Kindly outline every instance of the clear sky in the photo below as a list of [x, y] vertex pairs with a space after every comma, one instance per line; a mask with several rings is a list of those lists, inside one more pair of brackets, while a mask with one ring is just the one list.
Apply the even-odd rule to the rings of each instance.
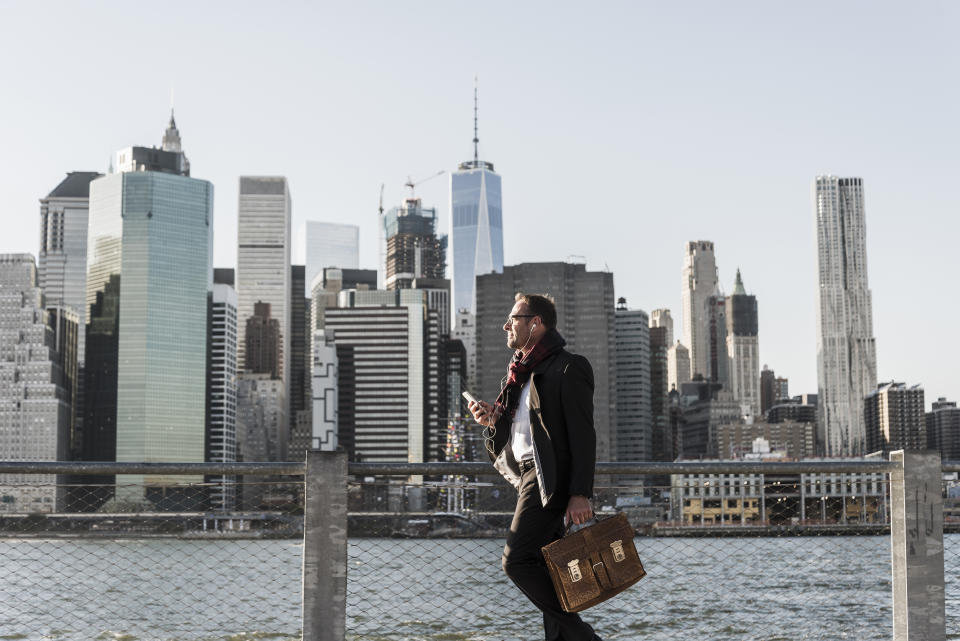
[[[215, 265], [235, 266], [238, 176], [286, 175], [293, 195], [294, 229], [306, 218], [361, 225], [361, 266], [375, 268], [377, 199], [384, 182], [386, 208], [399, 203], [407, 175], [422, 178], [472, 157], [473, 76], [480, 78], [480, 153], [502, 176], [506, 264], [584, 257], [589, 269], [609, 269], [631, 309], [671, 308], [680, 335], [681, 268], [686, 240], [714, 240], [722, 286], [732, 292], [736, 267], [759, 304], [761, 361], [790, 379], [790, 393], [816, 392], [816, 247], [810, 183], [821, 172], [865, 180], [868, 258], [880, 379], [924, 384], [928, 404], [939, 395], [960, 401], [960, 342], [957, 338], [960, 210], [960, 82], [960, 3], [944, 2], [405, 2], [283, 3], [201, 2], [0, 2], [1, 153], [0, 158], [0, 252], [38, 252], [39, 200], [70, 170], [106, 170], [112, 152], [129, 145], [159, 145], [172, 101], [193, 175], [215, 184]], [[448, 226], [448, 179], [442, 176], [417, 188], [426, 206], [438, 206], [444, 231]]]

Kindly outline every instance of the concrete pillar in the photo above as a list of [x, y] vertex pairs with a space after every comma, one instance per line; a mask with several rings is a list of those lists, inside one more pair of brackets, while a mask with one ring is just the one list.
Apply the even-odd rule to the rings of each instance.
[[891, 544], [892, 556], [894, 641], [942, 641], [946, 638], [945, 627], [943, 520], [943, 505], [941, 493], [941, 464], [939, 452], [935, 450], [909, 451], [900, 450], [890, 453], [890, 461], [898, 465], [891, 475]]
[[345, 641], [347, 577], [347, 456], [345, 452], [310, 450], [306, 454], [302, 603], [303, 623], [303, 641]]

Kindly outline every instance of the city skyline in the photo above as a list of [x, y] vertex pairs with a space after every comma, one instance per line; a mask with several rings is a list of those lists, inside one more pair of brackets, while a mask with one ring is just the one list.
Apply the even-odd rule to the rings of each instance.
[[[0, 111], [10, 128], [0, 195], [8, 227], [0, 251], [38, 253], [37, 202], [69, 171], [106, 171], [112, 150], [134, 141], [155, 141], [168, 117], [171, 85], [175, 86], [178, 126], [188, 143], [193, 171], [217, 186], [214, 265], [236, 264], [237, 182], [239, 175], [286, 175], [298, 199], [293, 225], [309, 219], [360, 225], [360, 267], [376, 266], [376, 202], [380, 183], [387, 183], [385, 202], [398, 202], [405, 177], [453, 169], [471, 151], [473, 78], [480, 76], [481, 158], [493, 158], [505, 180], [504, 264], [584, 258], [589, 268], [613, 271], [616, 293], [638, 309], [669, 308], [679, 321], [681, 305], [676, 283], [685, 242], [704, 238], [715, 243], [720, 286], [731, 283], [739, 266], [764, 309], [760, 361], [790, 379], [794, 394], [816, 392], [816, 242], [809, 185], [816, 174], [863, 177], [879, 379], [923, 384], [929, 399], [958, 396], [949, 366], [960, 354], [949, 325], [960, 303], [941, 294], [935, 274], [946, 272], [951, 258], [938, 242], [960, 232], [952, 180], [958, 164], [948, 151], [958, 142], [949, 111], [957, 90], [940, 79], [959, 50], [950, 35], [959, 13], [952, 5], [925, 4], [907, 16], [886, 6], [832, 7], [829, 22], [815, 6], [723, 10], [699, 4], [702, 22], [680, 8], [611, 6], [606, 13], [584, 14], [562, 6], [544, 17], [530, 7], [517, 9], [515, 24], [498, 34], [504, 46], [489, 50], [480, 34], [499, 22], [494, 9], [476, 16], [476, 28], [454, 37], [443, 27], [463, 16], [450, 6], [412, 17], [388, 5], [378, 5], [384, 23], [368, 24], [359, 9], [301, 10], [302, 31], [293, 24], [286, 44], [268, 38], [252, 48], [242, 35], [261, 17], [253, 9], [238, 9], [236, 34], [218, 34], [215, 58], [202, 47], [216, 26], [214, 9], [201, 7], [187, 26], [158, 11], [137, 8], [128, 14], [61, 5], [57, 24], [47, 24], [29, 4], [6, 4], [1, 28], [4, 51], [31, 50], [31, 57], [10, 77], [10, 100]], [[67, 54], [104, 61], [119, 47], [135, 48], [141, 29], [178, 29], [184, 44], [180, 51], [149, 54], [137, 61], [115, 60], [126, 87], [86, 74], [58, 78], [63, 90], [86, 98], [67, 109], [42, 87]], [[442, 76], [428, 106], [396, 104], [383, 111], [380, 98], [403, 87], [411, 67]], [[448, 185], [437, 179], [416, 188], [425, 206], [438, 208], [439, 233], [448, 233]], [[442, 37], [384, 55], [390, 31], [412, 25]], [[240, 82], [250, 68], [275, 70], [261, 96]], [[899, 331], [915, 320], [923, 312], [922, 337], [937, 350], [919, 350], [915, 333]], [[563, 46], [566, 31], [582, 22], [586, 42], [574, 50]], [[39, 34], [32, 24], [45, 24], [52, 45], [39, 50], [29, 45]], [[325, 40], [308, 37], [310, 24], [338, 25]], [[361, 46], [350, 39], [372, 27], [379, 44]], [[467, 48], [487, 52], [473, 61], [453, 54]], [[107, 107], [124, 100], [123, 113]], [[290, 56], [297, 46], [310, 55]], [[852, 35], [842, 25], [860, 24]]]

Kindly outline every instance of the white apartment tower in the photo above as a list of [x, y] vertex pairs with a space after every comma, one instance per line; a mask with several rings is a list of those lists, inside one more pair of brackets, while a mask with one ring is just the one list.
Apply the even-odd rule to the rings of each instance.
[[866, 253], [863, 179], [822, 175], [815, 179], [813, 190], [818, 248], [818, 277], [819, 281], [817, 343], [818, 385], [818, 437], [828, 456], [855, 456], [865, 452], [864, 398], [875, 390], [877, 382], [875, 340], [873, 335], [871, 293], [868, 286]]
[[718, 293], [718, 278], [713, 241], [689, 241], [686, 247], [682, 279], [683, 342], [690, 352], [690, 375], [700, 374], [708, 379], [710, 374], [710, 348], [708, 331], [707, 298]]

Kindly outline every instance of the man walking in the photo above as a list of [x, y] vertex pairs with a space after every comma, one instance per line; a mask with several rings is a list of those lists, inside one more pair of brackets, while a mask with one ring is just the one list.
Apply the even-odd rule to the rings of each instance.
[[565, 523], [581, 524], [593, 516], [591, 504], [596, 444], [593, 417], [594, 372], [586, 358], [564, 351], [565, 341], [556, 329], [557, 310], [551, 297], [519, 293], [503, 328], [507, 333], [507, 346], [514, 350], [505, 384], [495, 403], [471, 402], [469, 408], [477, 422], [485, 426], [484, 435], [491, 461], [504, 478], [518, 489], [519, 496], [502, 558], [504, 572], [543, 614], [545, 641], [601, 641], [590, 626], [576, 614], [562, 611], [544, 562], [541, 548], [563, 536]]

